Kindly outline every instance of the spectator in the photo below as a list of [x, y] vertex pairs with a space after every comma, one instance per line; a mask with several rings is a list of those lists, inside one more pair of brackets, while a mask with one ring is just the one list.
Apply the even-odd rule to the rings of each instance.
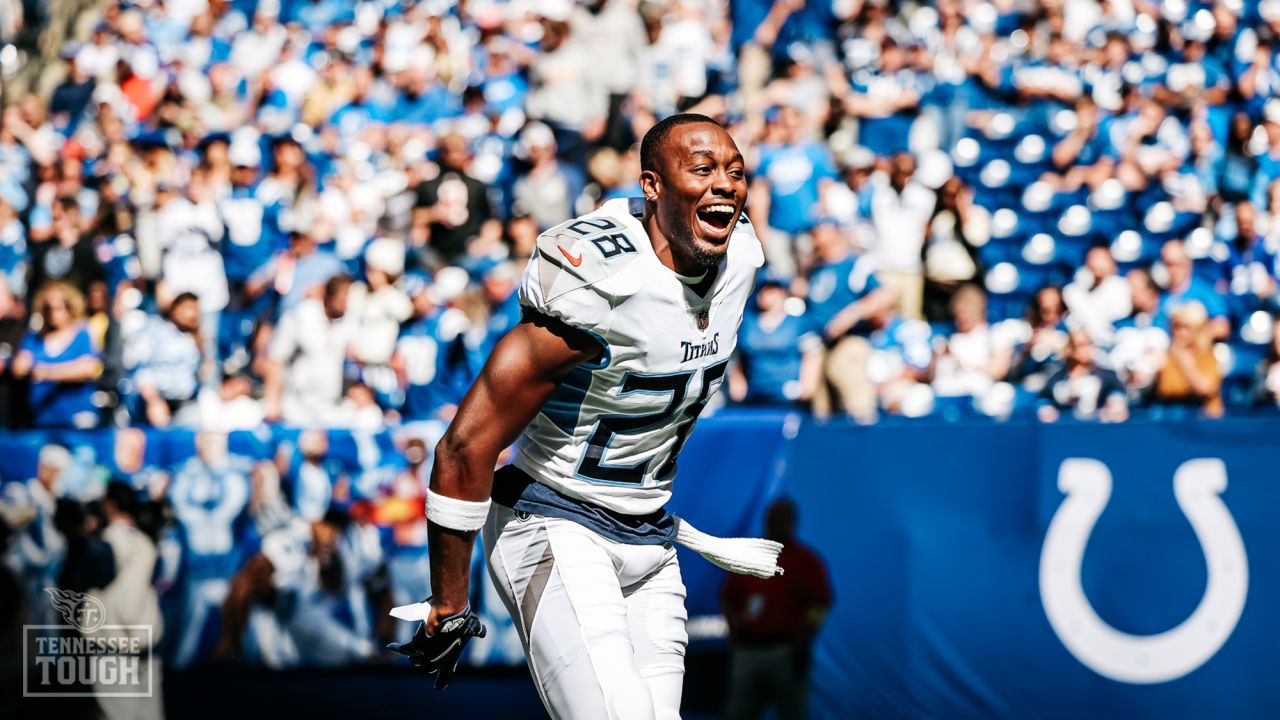
[[609, 146], [620, 151], [624, 150], [636, 140], [625, 111], [625, 105], [629, 95], [637, 85], [642, 53], [646, 39], [643, 22], [631, 3], [625, 0], [593, 0], [585, 4], [585, 12], [578, 13], [573, 19], [574, 30], [583, 43], [586, 56], [592, 59], [585, 67], [594, 76], [594, 83], [608, 92], [608, 110], [602, 140]]
[[1229, 256], [1226, 264], [1228, 293], [1227, 298], [1229, 315], [1237, 321], [1247, 319], [1250, 314], [1261, 307], [1264, 301], [1272, 298], [1276, 293], [1277, 258], [1260, 231], [1258, 224], [1257, 211], [1251, 203], [1241, 200], [1234, 209], [1235, 238], [1228, 244]]
[[13, 372], [13, 363], [27, 333], [27, 327], [22, 315], [23, 307], [4, 279], [0, 279], [0, 428], [14, 428], [24, 423], [26, 410], [28, 404], [25, 385]]
[[99, 411], [94, 402], [96, 383], [102, 372], [101, 351], [92, 338], [85, 322], [85, 299], [75, 287], [65, 282], [53, 281], [41, 286], [33, 301], [33, 308], [40, 318], [39, 329], [28, 333], [13, 361], [12, 372], [16, 378], [29, 378], [31, 423], [37, 427], [93, 427], [99, 424]]
[[263, 666], [276, 671], [298, 664], [297, 649], [278, 615], [282, 604], [277, 601], [279, 594], [274, 582], [274, 566], [263, 552], [249, 558], [231, 580], [222, 609], [218, 643], [212, 654], [212, 660], [224, 662], [236, 661], [253, 666]]
[[281, 315], [289, 313], [306, 299], [317, 295], [317, 291], [324, 283], [342, 272], [342, 265], [332, 253], [320, 248], [307, 219], [296, 217], [289, 233], [288, 249], [275, 255], [249, 278], [244, 287], [245, 296], [250, 298], [269, 297], [268, 290], [280, 296], [279, 311]]
[[347, 302], [352, 280], [348, 276], [339, 275], [329, 279], [324, 286], [323, 297], [304, 300], [283, 317], [270, 344], [265, 382], [267, 420], [282, 420], [297, 425], [315, 425], [338, 420], [337, 411], [343, 395], [343, 367], [359, 330], [358, 319], [347, 316]]
[[1033, 389], [1041, 388], [1053, 363], [1061, 356], [1067, 345], [1068, 339], [1064, 317], [1066, 309], [1061, 292], [1056, 286], [1046, 286], [1036, 292], [1028, 309], [1026, 323], [1017, 323], [1021, 332], [1020, 342], [1016, 343], [1010, 367], [1009, 380], [1021, 383]]
[[580, 172], [575, 168], [559, 161], [556, 156], [557, 148], [555, 135], [548, 126], [541, 123], [529, 123], [519, 137], [531, 166], [528, 172], [516, 181], [513, 192], [514, 202], [522, 206], [536, 221], [540, 230], [546, 230], [575, 216], [578, 198], [583, 188], [583, 182]]
[[1267, 354], [1261, 367], [1259, 381], [1256, 393], [1259, 399], [1268, 405], [1280, 406], [1280, 318], [1273, 320], [1272, 331], [1272, 337]]
[[347, 522], [342, 511], [330, 511], [322, 521], [312, 523], [312, 536], [309, 552], [314, 574], [306, 583], [299, 594], [299, 605], [289, 624], [289, 630], [297, 645], [300, 656], [311, 666], [328, 667], [343, 666], [373, 656], [374, 646], [352, 615], [339, 612], [347, 603], [344, 579], [347, 570], [339, 549], [342, 534]]
[[1063, 188], [1073, 189], [1085, 184], [1096, 186], [1111, 175], [1114, 160], [1105, 153], [1105, 139], [1100, 133], [1100, 114], [1098, 106], [1090, 95], [1086, 94], [1076, 99], [1074, 106], [1076, 125], [1052, 149], [1051, 157], [1054, 167], [1059, 172]]
[[[386, 421], [383, 410], [370, 386], [361, 381], [357, 380], [348, 383], [339, 410], [340, 420], [331, 422], [331, 427], [341, 427], [373, 433], [385, 427]], [[389, 368], [365, 368], [366, 372], [371, 369], [380, 371]], [[394, 387], [394, 375], [390, 375], [390, 379]]]
[[192, 426], [198, 423], [197, 401], [204, 369], [204, 341], [202, 336], [199, 298], [190, 293], [182, 293], [170, 302], [166, 318], [154, 318], [124, 343], [124, 365], [130, 372], [130, 385], [140, 403], [135, 415], [155, 427], [166, 427], [170, 425]]
[[184, 600], [180, 614], [179, 633], [173, 655], [174, 667], [184, 668], [205, 658], [211, 649], [201, 644], [217, 620], [216, 613], [225, 599], [229, 581], [242, 560], [240, 548], [236, 542], [236, 525], [245, 509], [250, 494], [247, 463], [228, 455], [227, 435], [203, 432], [196, 436], [196, 454], [176, 471], [168, 493], [176, 522], [181, 531], [184, 575]]
[[164, 182], [157, 189], [157, 216], [152, 228], [160, 237], [150, 242], [140, 238], [139, 245], [153, 243], [163, 247], [160, 263], [160, 275], [163, 279], [165, 291], [174, 295], [190, 293], [198, 297], [200, 313], [204, 316], [202, 338], [209, 345], [201, 347], [212, 352], [220, 314], [230, 301], [228, 280], [218, 248], [224, 238], [225, 229], [206, 172], [193, 172], [188, 187], [188, 197], [182, 197], [176, 187]]
[[[144, 651], [139, 659], [141, 677], [152, 677], [153, 694], [148, 699], [111, 697], [109, 692], [98, 695], [99, 706], [104, 716], [127, 716], [160, 717], [163, 706], [161, 664], [159, 656], [149, 651], [162, 639], [164, 629], [156, 592], [152, 585], [157, 559], [156, 547], [151, 539], [138, 527], [139, 502], [135, 490], [124, 482], [114, 481], [108, 484], [103, 502], [103, 510], [107, 524], [103, 531], [103, 539], [111, 548], [116, 570], [114, 579], [102, 588], [89, 591], [104, 605], [105, 626], [133, 626], [125, 629], [112, 628], [97, 631], [101, 637], [117, 636], [122, 632], [138, 639]], [[100, 693], [108, 687], [104, 685], [98, 688]]]
[[466, 251], [467, 243], [482, 234], [493, 236], [501, 233], [501, 227], [492, 209], [487, 187], [468, 173], [473, 158], [466, 141], [460, 134], [452, 133], [441, 139], [438, 162], [439, 172], [435, 177], [418, 185], [413, 213], [412, 241], [419, 245], [427, 244], [433, 256], [446, 264], [452, 263]]
[[910, 319], [923, 319], [923, 250], [930, 218], [934, 211], [936, 200], [933, 192], [915, 179], [916, 164], [912, 154], [901, 153], [893, 157], [887, 183], [874, 183], [870, 189], [870, 218], [874, 234], [874, 241], [868, 252], [876, 260], [882, 282], [895, 295], [898, 308], [902, 315]]
[[911, 50], [902, 47], [889, 36], [881, 41], [879, 69], [873, 73], [854, 73], [852, 94], [836, 87], [836, 95], [844, 95], [844, 109], [860, 119], [858, 143], [878, 149], [882, 155], [901, 155], [909, 152], [909, 139], [913, 124], [917, 117], [922, 90], [922, 79], [909, 67]]
[[925, 283], [922, 309], [926, 318], [932, 321], [943, 321], [948, 315], [950, 298], [961, 284], [971, 282], [978, 276], [981, 266], [976, 248], [989, 240], [989, 212], [973, 204], [973, 193], [959, 177], [952, 177], [946, 181], [938, 191], [937, 202], [928, 226], [928, 240], [924, 252]]
[[1214, 331], [1207, 310], [1196, 301], [1190, 301], [1176, 307], [1170, 316], [1171, 334], [1166, 360], [1156, 377], [1151, 397], [1153, 402], [1166, 405], [1183, 405], [1195, 407], [1208, 417], [1218, 417], [1224, 412], [1221, 389], [1222, 375], [1213, 352]]
[[822, 363], [822, 382], [815, 391], [813, 412], [821, 416], [830, 415], [838, 406], [855, 419], [866, 422], [874, 417], [876, 400], [873, 386], [865, 376], [865, 365], [870, 349], [863, 321], [894, 301], [891, 292], [881, 287], [873, 260], [867, 255], [853, 253], [847, 240], [833, 223], [823, 221], [814, 227], [813, 235], [815, 259], [818, 263], [808, 279], [810, 305], [808, 311], [811, 324], [821, 336], [827, 348]]
[[510, 262], [499, 262], [488, 269], [484, 274], [482, 282], [482, 290], [486, 304], [487, 321], [482, 324], [477, 324], [477, 329], [483, 329], [483, 336], [472, 354], [472, 366], [477, 373], [500, 339], [520, 322], [522, 314], [516, 290], [519, 274]]
[[608, 87], [597, 82], [597, 74], [590, 69], [594, 60], [586, 55], [586, 46], [571, 22], [573, 4], [564, 0], [552, 0], [539, 6], [542, 34], [538, 53], [528, 69], [530, 87], [526, 105], [529, 116], [546, 124], [555, 134], [555, 142], [565, 159], [581, 170], [586, 164], [586, 143], [594, 142], [603, 135], [608, 109]]
[[803, 718], [807, 716], [808, 674], [813, 642], [833, 602], [832, 592], [824, 563], [818, 555], [796, 539], [797, 509], [790, 500], [783, 498], [770, 503], [765, 520], [765, 537], [783, 543], [779, 564], [785, 563], [788, 573], [769, 580], [762, 580], [753, 576], [729, 574], [721, 590], [721, 600], [730, 635], [731, 652], [729, 704], [724, 715], [732, 720], [759, 718], [768, 707], [774, 708], [780, 718]]
[[54, 586], [66, 549], [66, 538], [58, 529], [55, 516], [59, 499], [63, 496], [62, 477], [72, 463], [71, 455], [63, 446], [49, 444], [40, 450], [35, 478], [25, 481], [4, 484], [0, 504], [0, 520], [14, 535], [14, 541], [5, 550], [4, 565], [14, 572], [22, 589], [24, 603], [30, 613], [28, 622], [38, 624], [53, 622], [52, 608], [44, 594], [44, 588]]
[[751, 191], [751, 216], [762, 237], [768, 263], [772, 271], [784, 277], [791, 277], [801, 270], [799, 236], [809, 231], [821, 216], [825, 194], [829, 192], [837, 175], [835, 164], [827, 147], [807, 136], [803, 124], [803, 117], [797, 109], [786, 107], [771, 110], [769, 130], [762, 145]]
[[1119, 422], [1128, 418], [1128, 402], [1123, 384], [1114, 372], [1097, 364], [1097, 350], [1089, 333], [1080, 327], [1070, 333], [1063, 364], [1049, 376], [1041, 393], [1036, 415], [1044, 422], [1055, 422], [1064, 411], [1079, 419], [1098, 419], [1104, 422]]
[[200, 420], [199, 425], [203, 430], [229, 432], [233, 430], [251, 430], [259, 427], [265, 419], [265, 413], [262, 402], [253, 395], [253, 383], [246, 374], [229, 374], [222, 377], [217, 389], [206, 385], [198, 397], [198, 404]]
[[931, 327], [927, 323], [902, 317], [887, 303], [867, 319], [870, 332], [868, 339], [872, 349], [867, 365], [867, 376], [876, 386], [876, 392], [882, 408], [888, 413], [910, 416], [922, 415], [930, 409], [933, 396], [928, 384], [933, 358]]
[[49, 111], [59, 129], [64, 136], [74, 136], [91, 101], [95, 88], [95, 79], [90, 75], [88, 62], [81, 59], [82, 53], [76, 52], [65, 58], [69, 72], [66, 77], [54, 90], [49, 102]]
[[1148, 271], [1141, 269], [1133, 269], [1125, 276], [1129, 286], [1131, 311], [1128, 316], [1117, 321], [1116, 325], [1118, 329], [1133, 328], [1154, 328], [1163, 330], [1156, 325], [1161, 299], [1160, 289]]
[[31, 301], [34, 308], [34, 294], [50, 280], [64, 281], [82, 295], [87, 294], [94, 283], [105, 282], [105, 273], [97, 258], [92, 244], [82, 231], [82, 218], [79, 204], [75, 197], [60, 196], [52, 204], [52, 219], [50, 239], [35, 243], [31, 247], [31, 277], [27, 287], [32, 294]]
[[293, 501], [294, 509], [301, 518], [309, 522], [321, 521], [334, 499], [334, 487], [342, 473], [340, 467], [328, 458], [329, 448], [328, 436], [324, 430], [310, 429], [299, 434], [296, 448], [292, 455], [287, 455], [282, 446], [283, 464], [282, 474]]
[[59, 498], [54, 516], [54, 524], [58, 532], [66, 541], [66, 549], [56, 583], [57, 588], [79, 592], [86, 592], [91, 588], [107, 586], [114, 579], [116, 572], [114, 555], [111, 548], [102, 538], [102, 531], [106, 523], [100, 512], [88, 508], [78, 501], [68, 498]]
[[280, 472], [275, 463], [268, 461], [260, 461], [253, 464], [249, 474], [250, 492], [247, 508], [247, 523], [241, 523], [238, 529], [240, 546], [247, 548], [261, 546], [264, 538], [274, 531], [286, 527], [297, 518], [289, 506], [282, 487]]
[[1179, 306], [1197, 301], [1207, 314], [1212, 339], [1225, 339], [1230, 332], [1225, 303], [1222, 297], [1212, 286], [1193, 274], [1193, 261], [1188, 255], [1182, 241], [1172, 240], [1164, 244], [1161, 253], [1161, 260], [1168, 275], [1167, 291], [1161, 296], [1153, 322], [1171, 333], [1171, 317]]
[[1074, 281], [1063, 288], [1062, 297], [1072, 320], [1086, 330], [1095, 343], [1110, 345], [1117, 322], [1129, 316], [1133, 310], [1133, 293], [1125, 278], [1118, 275], [1116, 263], [1107, 247], [1098, 246], [1090, 249], [1086, 256], [1084, 273], [1079, 273]]
[[373, 505], [367, 500], [361, 499], [352, 503], [345, 517], [331, 511], [326, 520], [334, 523], [339, 532], [336, 552], [342, 567], [342, 586], [340, 594], [351, 615], [350, 628], [353, 636], [369, 641], [373, 635], [371, 599], [381, 593], [386, 582], [381, 531], [372, 521]]
[[821, 376], [822, 339], [802, 316], [788, 311], [789, 295], [786, 282], [778, 276], [766, 275], [759, 281], [756, 299], [756, 310], [745, 317], [739, 332], [737, 362], [731, 365], [729, 377], [730, 393], [734, 400], [741, 402], [784, 405], [810, 402]]
[[[398, 472], [387, 491], [390, 497], [381, 506], [384, 522], [392, 528], [388, 552], [388, 564], [393, 602], [399, 605], [417, 602], [430, 595], [430, 577], [427, 550], [428, 525], [425, 517], [426, 489], [429, 479], [431, 457], [427, 438], [421, 433], [414, 433], [403, 440], [403, 453], [408, 466]], [[412, 633], [412, 626], [400, 624], [397, 628], [398, 639], [408, 640]]]
[[281, 207], [279, 199], [263, 189], [258, 179], [261, 151], [255, 133], [242, 131], [233, 137], [227, 153], [228, 161], [232, 167], [230, 194], [219, 201], [221, 216], [226, 228], [226, 241], [221, 244], [224, 265], [233, 298], [240, 297], [240, 289], [256, 271], [263, 267], [282, 244], [279, 222]]
[[401, 325], [411, 317], [413, 311], [411, 299], [395, 283], [403, 273], [406, 250], [403, 242], [387, 238], [380, 238], [370, 243], [365, 252], [366, 291], [362, 301], [360, 332], [355, 348], [355, 359], [360, 362], [362, 379], [389, 403], [398, 390], [397, 380], [390, 364]]
[[411, 291], [415, 315], [401, 331], [392, 362], [405, 393], [401, 415], [407, 420], [427, 420], [439, 417], [449, 418], [466, 388], [464, 384], [470, 372], [465, 356], [463, 337], [470, 323], [461, 311], [449, 306], [466, 290], [466, 272], [458, 268], [444, 268], [438, 271], [431, 285], [420, 284]]
[[983, 397], [997, 381], [1003, 380], [1008, 373], [1012, 354], [1012, 342], [988, 323], [985, 293], [975, 285], [964, 285], [952, 297], [952, 309], [955, 331], [945, 342], [935, 362], [933, 386], [938, 396], [962, 396]]
[[10, 292], [20, 297], [26, 297], [27, 277], [29, 271], [28, 256], [27, 232], [19, 218], [19, 214], [26, 202], [25, 194], [14, 180], [0, 185], [0, 274]]

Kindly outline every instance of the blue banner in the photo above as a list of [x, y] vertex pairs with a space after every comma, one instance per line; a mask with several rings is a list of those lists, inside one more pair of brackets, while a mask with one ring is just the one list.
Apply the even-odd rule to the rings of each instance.
[[819, 641], [813, 672], [814, 710], [817, 717], [1242, 717], [1269, 714], [1280, 699], [1280, 690], [1266, 678], [1280, 634], [1275, 608], [1280, 596], [1280, 531], [1273, 519], [1280, 495], [1274, 474], [1280, 463], [1280, 421], [1234, 420], [1177, 424], [1071, 425], [912, 425], [895, 427], [805, 426], [790, 444], [780, 488], [798, 500], [801, 537], [828, 561], [838, 599]]

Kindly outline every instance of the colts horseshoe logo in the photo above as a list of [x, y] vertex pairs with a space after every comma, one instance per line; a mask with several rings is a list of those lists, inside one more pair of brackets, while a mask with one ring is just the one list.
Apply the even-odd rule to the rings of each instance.
[[1194, 613], [1175, 628], [1154, 635], [1137, 636], [1117, 631], [1098, 616], [1083, 591], [1080, 576], [1085, 549], [1096, 522], [1111, 497], [1112, 481], [1108, 468], [1098, 460], [1071, 458], [1061, 464], [1058, 486], [1067, 496], [1051, 520], [1042, 551], [1040, 567], [1040, 594], [1048, 620], [1065, 647], [1082, 663], [1101, 675], [1119, 681], [1138, 684], [1167, 682], [1182, 677], [1201, 666], [1218, 651], [1232, 633], [1242, 613], [1248, 590], [1248, 565], [1243, 541], [1231, 514], [1219, 496], [1227, 487], [1227, 472], [1221, 460], [1204, 458], [1187, 461], [1175, 472], [1174, 489], [1178, 505], [1191, 524], [1204, 553], [1208, 571], [1206, 591]]

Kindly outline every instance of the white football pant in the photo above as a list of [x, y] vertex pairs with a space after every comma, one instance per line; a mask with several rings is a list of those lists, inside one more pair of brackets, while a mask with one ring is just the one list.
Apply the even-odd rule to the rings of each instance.
[[491, 578], [521, 636], [533, 680], [550, 715], [557, 720], [670, 720], [679, 718], [687, 639], [685, 592], [674, 547], [626, 544], [607, 539], [572, 521], [525, 514], [494, 504], [482, 534]]

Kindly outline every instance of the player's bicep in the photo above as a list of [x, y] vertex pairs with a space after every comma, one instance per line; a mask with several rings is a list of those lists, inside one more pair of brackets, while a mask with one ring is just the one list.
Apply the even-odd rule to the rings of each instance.
[[513, 441], [543, 406], [564, 376], [577, 365], [599, 359], [605, 349], [588, 334], [547, 316], [528, 312], [523, 320], [498, 342], [476, 381], [464, 398], [448, 433], [478, 451], [495, 456]]

